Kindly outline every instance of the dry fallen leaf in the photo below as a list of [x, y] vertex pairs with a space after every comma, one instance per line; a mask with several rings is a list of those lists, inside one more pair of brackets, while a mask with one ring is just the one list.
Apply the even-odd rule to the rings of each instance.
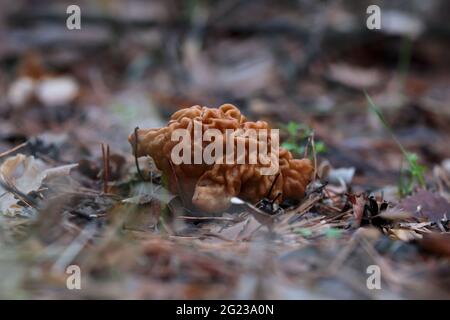
[[[7, 158], [0, 167], [0, 178], [6, 183], [13, 186], [22, 193], [27, 194], [33, 191], [38, 191], [44, 182], [59, 177], [69, 175], [71, 169], [77, 166], [77, 164], [73, 164], [50, 168], [42, 161], [31, 156], [26, 156], [22, 154], [16, 154], [18, 155]], [[0, 187], [0, 212], [4, 214], [13, 216], [21, 212], [22, 207], [17, 204], [18, 201], [11, 192], [9, 192]]]
[[438, 194], [425, 190], [419, 190], [418, 192], [408, 197], [399, 203], [399, 207], [412, 214], [419, 218], [425, 218], [431, 221], [438, 221], [444, 218], [445, 214], [448, 218], [450, 215], [450, 203], [443, 197]]

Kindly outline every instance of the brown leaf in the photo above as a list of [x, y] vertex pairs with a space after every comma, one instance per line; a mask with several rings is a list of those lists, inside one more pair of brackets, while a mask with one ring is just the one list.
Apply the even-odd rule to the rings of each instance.
[[419, 218], [425, 218], [431, 221], [438, 221], [444, 218], [445, 216], [450, 217], [450, 203], [443, 197], [438, 194], [425, 190], [419, 190], [418, 192], [408, 197], [402, 201], [399, 205], [399, 207], [409, 212]]

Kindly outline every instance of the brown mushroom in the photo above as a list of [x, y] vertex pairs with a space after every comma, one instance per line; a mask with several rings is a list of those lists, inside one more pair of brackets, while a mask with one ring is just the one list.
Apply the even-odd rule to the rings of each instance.
[[[249, 160], [249, 147], [252, 142], [257, 143], [258, 148], [263, 144], [269, 151], [273, 142], [269, 134], [266, 141], [253, 141], [254, 137], [247, 135], [250, 129], [264, 129], [271, 133], [271, 129], [266, 122], [261, 121], [253, 122], [247, 121], [238, 108], [230, 104], [225, 104], [217, 108], [195, 106], [177, 111], [172, 116], [167, 126], [159, 129], [138, 129], [136, 138], [134, 133], [129, 136], [129, 141], [132, 145], [138, 157], [151, 156], [157, 166], [163, 173], [167, 177], [170, 191], [183, 197], [192, 206], [205, 212], [219, 212], [227, 209], [230, 205], [230, 199], [236, 196], [253, 203], [258, 201], [265, 197], [274, 198], [281, 193], [277, 199], [277, 203], [287, 199], [301, 199], [312, 177], [313, 168], [309, 159], [294, 159], [289, 151], [279, 147], [277, 171], [270, 175], [263, 175], [260, 169], [269, 166], [260, 162], [250, 164], [248, 160], [243, 164], [236, 164], [238, 156]], [[239, 140], [245, 147], [243, 153], [234, 155], [234, 163], [228, 164], [224, 155], [221, 162], [195, 164], [185, 163], [175, 164], [171, 159], [172, 151], [179, 141], [172, 141], [172, 132], [176, 129], [184, 129], [193, 136], [195, 123], [201, 123], [202, 134], [208, 129], [218, 129], [222, 134], [221, 141], [217, 142], [225, 147], [228, 141], [236, 146]], [[204, 148], [213, 142], [201, 140], [200, 146], [197, 140], [191, 139], [191, 154], [187, 155], [193, 161], [195, 148]], [[226, 135], [227, 129], [231, 129], [235, 132], [233, 136]], [[272, 185], [272, 192], [268, 195]], [[138, 141], [137, 147], [134, 141]]]

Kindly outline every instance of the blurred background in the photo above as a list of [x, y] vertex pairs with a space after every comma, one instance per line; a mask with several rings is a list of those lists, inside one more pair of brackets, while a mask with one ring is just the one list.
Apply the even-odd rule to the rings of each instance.
[[[127, 136], [137, 126], [142, 128], [163, 126], [174, 111], [197, 104], [214, 107], [233, 102], [252, 120], [265, 120], [283, 130], [283, 144], [298, 156], [303, 154], [307, 137], [314, 131], [318, 156], [324, 167], [355, 169], [352, 188], [356, 191], [383, 190], [387, 198], [395, 195], [406, 160], [390, 132], [394, 134], [405, 149], [417, 155], [417, 161], [426, 168], [428, 178], [436, 165], [450, 169], [450, 108], [450, 2], [443, 0], [393, 0], [387, 1], [239, 0], [213, 1], [191, 0], [145, 1], [141, 0], [53, 1], [0, 0], [0, 154], [28, 141], [28, 151], [59, 163], [72, 163], [102, 157], [101, 143], [108, 143], [113, 153], [131, 157]], [[71, 3], [81, 7], [81, 30], [68, 30], [66, 9]], [[381, 8], [381, 30], [369, 30], [366, 25], [368, 17], [367, 7], [374, 4]], [[386, 126], [369, 106], [366, 91], [386, 119]], [[83, 162], [84, 176], [98, 173], [91, 163]], [[181, 297], [202, 297], [198, 290]], [[118, 157], [114, 165], [121, 167], [123, 161]], [[164, 298], [172, 294], [160, 293]]]
[[[216, 107], [226, 102], [234, 103], [253, 119], [267, 119], [275, 126], [299, 121], [315, 131], [316, 139], [323, 142], [320, 150], [334, 166], [356, 167], [356, 178], [365, 177], [359, 182], [367, 188], [397, 182], [403, 156], [378, 119], [368, 108], [363, 91], [367, 91], [383, 112], [405, 148], [419, 154], [425, 164], [439, 163], [450, 156], [448, 147], [450, 111], [449, 100], [449, 3], [445, 1], [268, 1], [201, 1], [197, 0], [181, 1], [78, 1], [81, 11], [81, 30], [67, 30], [66, 25], [66, 10], [71, 1], [3, 1], [0, 16], [0, 113], [1, 129], [0, 151], [9, 148], [11, 140], [18, 141], [48, 130], [67, 130], [74, 117], [93, 117], [94, 127], [112, 125], [103, 116], [118, 116], [126, 133], [137, 125], [144, 127], [158, 126], [176, 109], [197, 104]], [[27, 85], [12, 86], [16, 80], [29, 75], [36, 77], [59, 75], [68, 76], [74, 88], [61, 98], [69, 100], [73, 107], [58, 108], [58, 122], [46, 116], [54, 111], [44, 110], [32, 102], [17, 101]], [[370, 30], [365, 26], [369, 15], [366, 10], [371, 3], [381, 7], [381, 30]], [[107, 138], [127, 147], [122, 136], [107, 134]], [[55, 81], [55, 90], [66, 84]], [[84, 122], [75, 125], [90, 126]]]

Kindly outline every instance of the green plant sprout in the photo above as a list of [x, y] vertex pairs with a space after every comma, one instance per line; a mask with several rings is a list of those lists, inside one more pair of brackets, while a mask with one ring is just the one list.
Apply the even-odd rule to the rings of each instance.
[[[288, 137], [285, 142], [283, 142], [281, 146], [297, 155], [303, 155], [305, 151], [305, 146], [308, 138], [312, 136], [313, 132], [307, 125], [301, 124], [292, 121], [285, 125], [281, 125], [282, 129], [286, 131], [288, 135]], [[317, 154], [326, 152], [326, 148], [325, 144], [321, 141], [317, 141], [315, 144], [315, 149]]]
[[[375, 113], [385, 128], [386, 128], [401, 151], [407, 163], [408, 167], [404, 170], [402, 170], [398, 188], [399, 194], [402, 198], [412, 192], [416, 184], [424, 188], [426, 185], [424, 176], [427, 168], [419, 163], [417, 154], [408, 152], [403, 146], [397, 138], [389, 126], [380, 109], [373, 101], [365, 90], [364, 93], [368, 102], [370, 110]], [[404, 173], [407, 173], [405, 178]]]

